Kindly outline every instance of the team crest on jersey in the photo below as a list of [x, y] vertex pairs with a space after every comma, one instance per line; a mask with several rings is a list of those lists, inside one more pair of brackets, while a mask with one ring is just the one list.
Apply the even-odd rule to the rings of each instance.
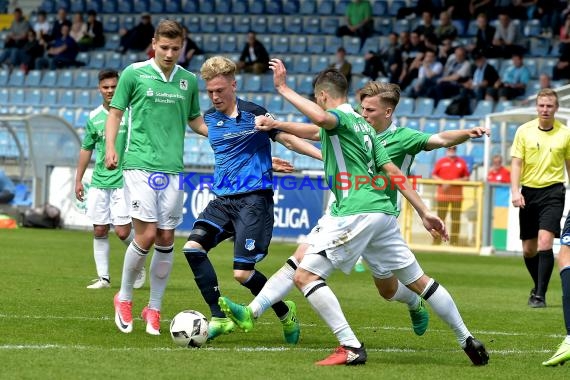
[[570, 233], [566, 233], [568, 234], [565, 234], [561, 237], [560, 242], [561, 245], [570, 245]]
[[383, 146], [386, 146], [387, 142], [388, 141], [384, 140], [381, 142]]
[[246, 239], [245, 246], [245, 248], [249, 251], [250, 251], [254, 250], [255, 246], [255, 240], [253, 239]]
[[146, 95], [150, 97], [154, 96], [154, 93], [152, 88], [149, 88], [146, 93]]
[[187, 90], [188, 88], [188, 81], [185, 79], [181, 79], [180, 82], [180, 89], [183, 90]]
[[219, 127], [223, 126], [224, 124], [225, 123], [221, 120], [219, 121], [218, 121], [216, 125]]

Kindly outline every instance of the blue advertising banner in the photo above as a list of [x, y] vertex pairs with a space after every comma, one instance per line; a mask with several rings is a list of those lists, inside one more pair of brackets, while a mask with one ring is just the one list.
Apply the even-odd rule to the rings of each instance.
[[[274, 227], [273, 238], [297, 239], [301, 235], [307, 235], [323, 213], [323, 204], [325, 193], [329, 191], [323, 178], [287, 176], [275, 176], [273, 183], [274, 187]], [[183, 223], [176, 229], [180, 231], [190, 231], [199, 214], [215, 196], [210, 189], [209, 184], [213, 175], [212, 173], [195, 173], [189, 172], [181, 183], [184, 187], [185, 194]]]

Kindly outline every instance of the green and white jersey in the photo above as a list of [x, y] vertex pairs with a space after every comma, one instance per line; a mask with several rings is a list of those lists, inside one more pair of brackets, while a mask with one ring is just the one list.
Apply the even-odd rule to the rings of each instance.
[[171, 73], [170, 78], [166, 78], [153, 59], [131, 64], [121, 74], [115, 94], [111, 103], [111, 107], [123, 110], [130, 108], [129, 126], [123, 164], [123, 169], [136, 169], [174, 174], [181, 172], [183, 168], [184, 137], [188, 121], [200, 116], [197, 80], [194, 74], [177, 65]]
[[[408, 176], [414, 159], [417, 154], [424, 150], [429, 139], [432, 135], [408, 128], [404, 127], [399, 127], [392, 123], [388, 129], [376, 135], [377, 140], [386, 150], [390, 158], [395, 165], [399, 167], [404, 175]], [[399, 193], [397, 189], [387, 186], [385, 190], [394, 206], [398, 209], [398, 199]]]
[[128, 109], [124, 114], [123, 118], [121, 121], [117, 137], [115, 142], [115, 146], [118, 156], [118, 167], [113, 170], [107, 169], [105, 165], [105, 124], [108, 116], [108, 112], [102, 105], [91, 111], [85, 129], [85, 135], [82, 144], [82, 149], [91, 151], [96, 150], [96, 157], [95, 166], [92, 177], [91, 186], [103, 189], [123, 188], [122, 163], [122, 158], [125, 146], [127, 131], [127, 125], [125, 121], [128, 119]]
[[[363, 213], [381, 213], [396, 215], [397, 211], [385, 193], [374, 189], [371, 183], [372, 177], [378, 173], [377, 169], [390, 161], [386, 150], [375, 139], [375, 132], [362, 116], [356, 113], [349, 104], [344, 104], [329, 111], [339, 119], [336, 128], [329, 130], [321, 129], [320, 136], [326, 177], [336, 200], [331, 207], [331, 216], [345, 216]], [[369, 181], [364, 184], [366, 177]]]

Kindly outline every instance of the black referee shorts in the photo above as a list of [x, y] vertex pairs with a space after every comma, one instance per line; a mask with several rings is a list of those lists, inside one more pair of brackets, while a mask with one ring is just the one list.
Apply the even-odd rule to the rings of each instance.
[[519, 210], [520, 240], [528, 240], [537, 238], [539, 229], [546, 230], [554, 233], [555, 237], [560, 237], [560, 224], [564, 207], [566, 190], [564, 184], [560, 183], [543, 188], [532, 188], [523, 186], [521, 192], [525, 201], [525, 207]]

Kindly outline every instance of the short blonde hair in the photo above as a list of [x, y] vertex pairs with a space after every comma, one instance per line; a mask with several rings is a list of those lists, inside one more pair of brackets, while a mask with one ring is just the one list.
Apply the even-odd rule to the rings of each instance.
[[536, 97], [536, 102], [538, 102], [538, 99], [541, 97], [554, 97], [556, 101], [556, 104], [557, 108], [559, 104], [558, 101], [558, 96], [557, 92], [550, 88], [544, 88], [539, 91]]
[[400, 88], [397, 84], [386, 83], [371, 81], [366, 84], [359, 92], [360, 99], [361, 103], [365, 98], [370, 97], [378, 96], [382, 103], [395, 108], [400, 100]]
[[206, 60], [203, 64], [200, 71], [203, 80], [208, 81], [218, 76], [228, 76], [234, 78], [236, 73], [237, 68], [234, 62], [228, 58], [221, 56], [215, 56]]

